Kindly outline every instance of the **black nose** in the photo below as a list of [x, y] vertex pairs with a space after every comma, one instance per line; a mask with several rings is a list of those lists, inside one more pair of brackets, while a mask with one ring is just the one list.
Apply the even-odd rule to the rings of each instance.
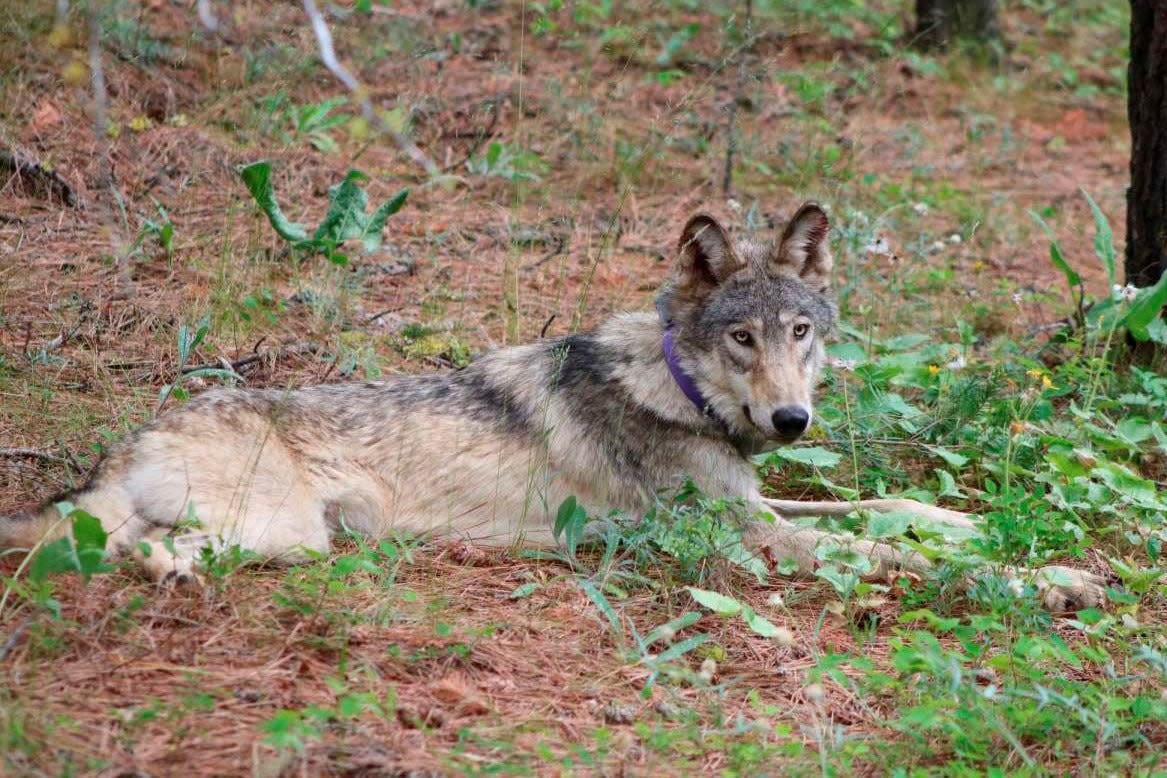
[[772, 423], [777, 433], [786, 438], [796, 438], [806, 430], [810, 419], [808, 411], [800, 406], [787, 406], [777, 409], [772, 416]]

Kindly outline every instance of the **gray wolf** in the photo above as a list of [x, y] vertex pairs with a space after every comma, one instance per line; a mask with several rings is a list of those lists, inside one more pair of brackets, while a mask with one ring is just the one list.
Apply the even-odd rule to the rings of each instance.
[[[271, 560], [289, 560], [329, 549], [330, 538], [342, 528], [378, 538], [397, 530], [461, 538], [483, 544], [553, 545], [554, 511], [571, 494], [594, 515], [642, 515], [655, 493], [687, 476], [707, 495], [743, 498], [753, 520], [745, 533], [750, 549], [774, 563], [792, 559], [803, 574], [813, 572], [820, 542], [841, 539], [787, 521], [796, 514], [906, 509], [936, 520], [967, 526], [974, 520], [963, 514], [909, 501], [803, 504], [765, 499], [749, 455], [797, 439], [811, 424], [813, 395], [836, 310], [830, 294], [832, 267], [826, 211], [813, 202], [801, 206], [773, 244], [733, 239], [711, 215], [694, 215], [680, 233], [675, 271], [658, 296], [656, 312], [618, 314], [595, 330], [491, 352], [460, 371], [285, 391], [225, 389], [209, 391], [146, 425], [113, 448], [72, 502], [102, 520], [112, 552], [133, 552], [151, 577], [163, 582], [194, 581], [199, 548], [235, 544]], [[1062, 608], [1099, 602], [1099, 582], [1084, 573], [1047, 569], [1044, 588], [1049, 607]], [[29, 547], [62, 523], [52, 508], [0, 524], [0, 542]], [[896, 569], [921, 570], [929, 563], [890, 544], [852, 539], [851, 546], [872, 557], [874, 578]], [[175, 536], [173, 531], [193, 515], [199, 529]]]

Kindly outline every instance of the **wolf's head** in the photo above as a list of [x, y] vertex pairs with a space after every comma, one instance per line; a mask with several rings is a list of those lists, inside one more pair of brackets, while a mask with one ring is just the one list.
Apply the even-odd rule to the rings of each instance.
[[832, 260], [827, 240], [829, 218], [819, 205], [809, 202], [800, 207], [774, 245], [745, 240], [734, 242], [716, 219], [703, 213], [693, 217], [685, 226], [679, 242], [677, 272], [658, 297], [657, 307], [665, 324], [671, 326], [677, 354], [714, 413], [726, 423], [732, 435], [759, 448], [795, 440], [811, 425], [812, 399], [824, 353], [824, 338], [834, 324], [836, 309], [829, 294]]

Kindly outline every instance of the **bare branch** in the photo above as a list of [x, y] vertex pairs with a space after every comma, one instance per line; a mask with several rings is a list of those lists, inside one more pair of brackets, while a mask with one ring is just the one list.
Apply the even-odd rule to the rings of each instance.
[[441, 175], [441, 170], [416, 144], [402, 133], [391, 127], [377, 114], [365, 88], [353, 74], [338, 61], [329, 27], [314, 0], [302, 0], [302, 5], [310, 20], [317, 40], [321, 60], [326, 67], [349, 91], [361, 107], [362, 115], [379, 131], [387, 135], [415, 162], [424, 168], [429, 176], [434, 177]]
[[[89, 29], [88, 56], [93, 96], [93, 119], [95, 136], [100, 141], [108, 136], [108, 99], [101, 53], [101, 29], [99, 16], [96, 8], [89, 8]], [[103, 170], [103, 177], [108, 177], [107, 172]], [[103, 181], [103, 187], [108, 181]]]
[[726, 134], [727, 138], [727, 145], [722, 185], [723, 195], [728, 197], [732, 190], [732, 182], [734, 158], [737, 152], [736, 118], [745, 82], [749, 50], [753, 43], [752, 20], [753, 0], [746, 0], [745, 17], [745, 39], [738, 52], [738, 67], [734, 90], [728, 110]]
[[66, 459], [40, 450], [29, 448], [0, 448], [0, 458], [11, 459], [33, 459], [72, 467], [73, 463]]
[[197, 0], [197, 15], [200, 22], [204, 28], [213, 33], [218, 32], [220, 28], [220, 24], [217, 18], [213, 8], [208, 0]]

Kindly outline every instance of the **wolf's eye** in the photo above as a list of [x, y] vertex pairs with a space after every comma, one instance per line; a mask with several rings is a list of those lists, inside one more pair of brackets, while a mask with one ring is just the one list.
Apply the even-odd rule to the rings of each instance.
[[792, 332], [796, 340], [802, 340], [808, 333], [810, 328], [808, 324], [804, 323], [799, 323], [794, 326]]
[[748, 330], [737, 330], [732, 333], [731, 337], [739, 344], [748, 347], [753, 346], [753, 336]]

